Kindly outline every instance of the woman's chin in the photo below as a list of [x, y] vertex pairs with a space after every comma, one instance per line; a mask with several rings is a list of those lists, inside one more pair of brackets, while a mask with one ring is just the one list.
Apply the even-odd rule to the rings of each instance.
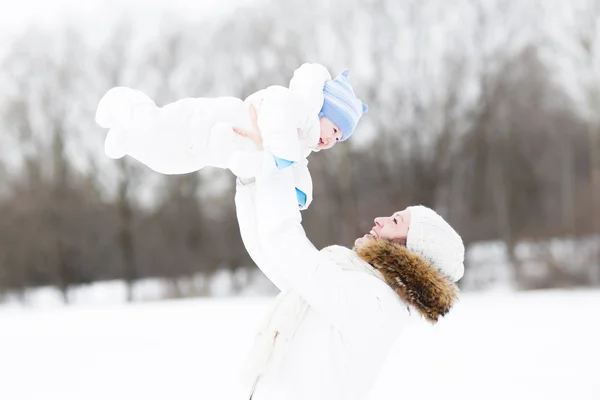
[[373, 239], [373, 236], [369, 234], [366, 234], [362, 237], [360, 237], [355, 240], [354, 245], [355, 248], [358, 248], [369, 242], [369, 241]]

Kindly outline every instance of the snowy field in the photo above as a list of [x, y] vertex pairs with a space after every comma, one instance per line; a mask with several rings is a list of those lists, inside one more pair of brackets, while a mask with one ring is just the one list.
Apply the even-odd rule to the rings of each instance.
[[[0, 399], [7, 400], [179, 399], [246, 399], [235, 377], [270, 298], [231, 299], [161, 301], [127, 305], [83, 306], [23, 309], [16, 307], [0, 307]], [[600, 382], [597, 378], [600, 355], [600, 291], [548, 291], [525, 293], [465, 293], [451, 316], [433, 328], [424, 323], [404, 332], [393, 349], [370, 399], [567, 399], [600, 399]]]

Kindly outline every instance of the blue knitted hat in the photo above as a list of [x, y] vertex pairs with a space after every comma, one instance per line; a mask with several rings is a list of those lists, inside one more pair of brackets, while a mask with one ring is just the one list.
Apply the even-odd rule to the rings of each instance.
[[319, 118], [323, 116], [327, 118], [337, 125], [342, 130], [342, 136], [341, 141], [347, 140], [353, 133], [362, 114], [368, 110], [368, 106], [356, 97], [348, 79], [349, 70], [346, 69], [338, 76], [334, 79], [326, 82], [323, 89], [324, 95], [324, 101], [323, 106], [319, 114]]

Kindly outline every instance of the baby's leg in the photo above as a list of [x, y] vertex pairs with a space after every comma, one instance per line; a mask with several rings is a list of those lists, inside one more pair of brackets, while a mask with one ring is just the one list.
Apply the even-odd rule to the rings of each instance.
[[[204, 116], [199, 116], [195, 124], [202, 126], [206, 124], [209, 125], [210, 132], [208, 136], [208, 140], [203, 142], [199, 145], [194, 142], [193, 146], [194, 152], [205, 152], [204, 158], [207, 166], [212, 166], [220, 168], [230, 169], [237, 175], [234, 164], [234, 159], [245, 158], [257, 148], [255, 144], [250, 140], [237, 134], [233, 131], [233, 127], [239, 127], [248, 129], [250, 125], [248, 105], [237, 98], [229, 97], [220, 97], [215, 100], [214, 121], [206, 122]], [[204, 138], [196, 137], [196, 140], [204, 140]]]
[[124, 87], [116, 87], [111, 89], [103, 96], [98, 105], [96, 113], [96, 121], [102, 128], [123, 127], [131, 122], [131, 112], [138, 106], [146, 105], [155, 107], [155, 103], [143, 92]]
[[128, 131], [128, 154], [157, 172], [165, 174], [183, 174], [197, 171], [205, 166], [204, 152], [193, 152], [194, 144], [199, 147], [205, 146], [208, 140], [209, 128], [204, 124], [199, 124], [197, 116], [203, 114], [209, 119], [214, 112], [214, 99], [198, 99], [186, 98], [162, 107], [137, 107], [132, 114], [132, 124]]
[[98, 105], [95, 120], [102, 128], [110, 128], [105, 141], [105, 152], [110, 158], [117, 159], [126, 155], [128, 151], [128, 135], [127, 128], [131, 123], [131, 118], [132, 110], [139, 106], [155, 107], [154, 102], [146, 95], [142, 92], [125, 87], [115, 87], [110, 90], [103, 96]]
[[96, 120], [103, 127], [111, 128], [105, 141], [105, 153], [112, 158], [119, 158], [127, 154], [156, 171], [165, 174], [183, 174], [196, 171], [208, 165], [227, 169], [230, 155], [248, 145], [239, 137], [231, 130], [232, 126], [245, 126], [248, 122], [248, 110], [240, 99], [232, 98], [186, 98], [159, 108], [151, 99], [140, 91], [122, 87], [111, 89], [101, 100], [97, 111]]

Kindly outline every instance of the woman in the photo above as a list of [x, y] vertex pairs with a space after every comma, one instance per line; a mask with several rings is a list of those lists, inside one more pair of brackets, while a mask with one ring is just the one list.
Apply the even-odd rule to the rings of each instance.
[[[293, 170], [278, 169], [270, 155], [264, 154], [260, 173], [254, 179], [237, 181], [236, 207], [242, 238], [247, 250], [257, 265], [281, 291], [257, 337], [255, 345], [250, 355], [245, 376], [251, 389], [248, 397], [253, 400], [351, 400], [366, 399], [390, 350], [402, 329], [422, 316], [433, 324], [449, 311], [457, 297], [458, 290], [455, 284], [463, 275], [464, 246], [460, 237], [444, 219], [432, 210], [422, 206], [410, 207], [389, 217], [375, 218], [375, 225], [369, 233], [356, 240], [353, 249], [331, 246], [319, 251], [309, 241], [302, 227], [294, 185]], [[243, 135], [260, 140], [260, 131], [241, 131]]]

